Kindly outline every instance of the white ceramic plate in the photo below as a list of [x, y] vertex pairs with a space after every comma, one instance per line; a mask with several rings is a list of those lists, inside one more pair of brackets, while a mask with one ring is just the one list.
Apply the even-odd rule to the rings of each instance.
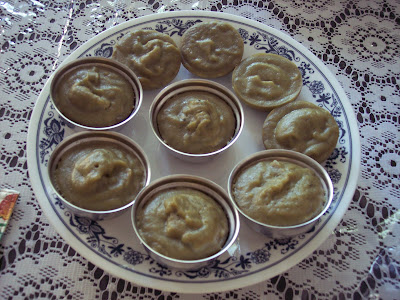
[[[324, 165], [334, 182], [335, 194], [333, 204], [320, 223], [310, 232], [292, 239], [274, 240], [253, 232], [242, 222], [238, 240], [225, 255], [208, 266], [196, 271], [177, 271], [159, 265], [151, 259], [134, 234], [130, 220], [130, 210], [116, 219], [97, 222], [77, 216], [69, 211], [53, 196], [46, 171], [49, 157], [54, 148], [62, 139], [79, 130], [67, 126], [55, 110], [49, 98], [49, 81], [46, 85], [35, 106], [28, 132], [28, 166], [33, 188], [42, 209], [61, 236], [78, 252], [93, 263], [114, 275], [137, 284], [167, 291], [194, 293], [214, 292], [233, 289], [255, 284], [282, 273], [308, 256], [329, 236], [340, 221], [347, 209], [356, 187], [360, 162], [360, 148], [357, 124], [351, 106], [338, 82], [323, 63], [297, 42], [280, 32], [257, 22], [222, 13], [184, 11], [157, 14], [132, 20], [110, 29], [91, 39], [66, 59], [64, 63], [83, 56], [111, 56], [113, 47], [117, 40], [126, 33], [135, 29], [150, 28], [169, 34], [178, 44], [185, 30], [197, 22], [219, 20], [228, 22], [238, 29], [245, 42], [245, 57], [256, 52], [263, 52], [280, 54], [294, 61], [302, 71], [304, 86], [299, 98], [315, 103], [330, 111], [340, 126], [340, 137], [335, 151]], [[254, 110], [244, 105], [245, 123], [242, 134], [235, 145], [212, 161], [202, 164], [193, 164], [181, 161], [167, 154], [153, 135], [149, 123], [149, 107], [158, 90], [144, 93], [144, 100], [137, 116], [120, 130], [141, 145], [149, 156], [152, 172], [152, 180], [170, 174], [181, 173], [198, 175], [211, 179], [226, 189], [229, 174], [233, 167], [246, 156], [263, 149], [261, 130], [266, 113]], [[195, 77], [182, 67], [175, 81]], [[229, 75], [215, 80], [231, 89], [231, 79]]]

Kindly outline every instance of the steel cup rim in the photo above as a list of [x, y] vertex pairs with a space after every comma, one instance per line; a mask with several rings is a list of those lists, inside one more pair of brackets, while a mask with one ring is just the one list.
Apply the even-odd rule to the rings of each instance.
[[[237, 163], [230, 173], [228, 180], [227, 188], [230, 199], [240, 214], [249, 221], [265, 229], [278, 230], [287, 230], [300, 229], [316, 222], [324, 215], [331, 205], [333, 199], [334, 191], [333, 184], [327, 171], [316, 161], [310, 157], [302, 153], [290, 150], [282, 149], [272, 149], [268, 150], [262, 150], [246, 157]], [[323, 209], [318, 214], [308, 221], [298, 224], [286, 226], [280, 226], [263, 223], [252, 218], [245, 213], [237, 204], [232, 193], [232, 185], [237, 175], [243, 170], [261, 161], [277, 159], [282, 159], [313, 170], [318, 176], [325, 186], [324, 188], [327, 194]]]
[[[82, 57], [60, 66], [52, 76], [50, 87], [50, 97], [55, 109], [60, 116], [70, 123], [85, 130], [102, 131], [115, 129], [124, 125], [130, 121], [138, 113], [143, 101], [143, 88], [137, 76], [130, 68], [115, 60], [103, 57]], [[100, 65], [116, 71], [129, 81], [134, 92], [135, 98], [134, 103], [135, 105], [130, 115], [125, 119], [118, 123], [108, 126], [96, 127], [85, 125], [72, 120], [59, 110], [58, 106], [54, 100], [55, 98], [54, 94], [59, 80], [67, 73], [77, 68], [84, 66], [85, 65]]]
[[110, 210], [91, 210], [80, 207], [70, 202], [61, 195], [54, 186], [51, 174], [63, 151], [67, 150], [72, 148], [74, 143], [78, 145], [85, 143], [89, 143], [92, 138], [105, 138], [109, 142], [118, 142], [125, 143], [127, 150], [129, 148], [136, 156], [140, 161], [145, 171], [145, 181], [142, 189], [150, 183], [151, 175], [151, 170], [149, 160], [146, 154], [139, 144], [133, 140], [118, 132], [100, 131], [85, 131], [81, 132], [75, 133], [67, 137], [60, 143], [56, 147], [51, 154], [49, 160], [47, 167], [47, 172], [51, 186], [51, 190], [64, 204], [78, 212], [80, 212], [86, 215], [108, 215], [121, 212], [132, 206], [136, 200], [136, 196], [132, 197], [131, 201], [124, 205]]
[[[243, 108], [240, 101], [234, 93], [223, 85], [213, 81], [205, 79], [185, 79], [173, 83], [163, 88], [155, 97], [149, 109], [149, 118], [152, 130], [158, 141], [165, 147], [171, 151], [179, 155], [190, 158], [204, 158], [214, 156], [230, 148], [237, 140], [240, 136], [242, 132], [244, 124], [244, 115]], [[194, 89], [198, 89], [202, 91], [214, 92], [224, 100], [233, 110], [236, 120], [236, 124], [234, 136], [232, 138], [225, 146], [212, 152], [195, 154], [197, 153], [189, 153], [178, 150], [167, 144], [162, 138], [157, 128], [157, 116], [158, 112], [166, 101], [173, 96], [182, 92]], [[229, 98], [229, 102], [225, 100]]]
[[[193, 175], [181, 174], [174, 174], [165, 176], [153, 181], [138, 194], [136, 200], [131, 209], [131, 220], [134, 231], [141, 243], [155, 255], [172, 264], [179, 264], [184, 270], [192, 265], [201, 264], [209, 262], [220, 256], [228, 250], [235, 242], [238, 236], [240, 228], [240, 222], [239, 215], [236, 209], [232, 204], [225, 190], [214, 182], [203, 177]], [[203, 185], [207, 188], [212, 189], [224, 199], [226, 205], [224, 207], [218, 200], [214, 199], [224, 210], [229, 222], [228, 212], [226, 206], [228, 206], [232, 216], [233, 224], [229, 224], [229, 232], [227, 240], [221, 250], [210, 256], [204, 258], [192, 260], [187, 260], [172, 258], [158, 252], [146, 243], [139, 233], [136, 225], [135, 218], [138, 209], [147, 202], [151, 197], [161, 191], [176, 187], [182, 187], [181, 183], [189, 183], [189, 187], [196, 189], [196, 186]], [[145, 203], [141, 204], [143, 200]]]

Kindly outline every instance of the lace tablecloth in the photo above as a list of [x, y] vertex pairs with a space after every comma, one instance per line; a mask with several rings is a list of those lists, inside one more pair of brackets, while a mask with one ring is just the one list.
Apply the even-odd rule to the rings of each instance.
[[[0, 169], [0, 187], [19, 191], [20, 195], [0, 244], [0, 299], [243, 299], [363, 299], [400, 299], [400, 285], [399, 210], [400, 140], [400, 4], [398, 0], [386, 1], [375, 0], [365, 1], [308, 1], [304, 0], [258, 1], [200, 1], [186, 0], [154, 1], [91, 0], [81, 1], [8, 0], [0, 2], [0, 124], [1, 132]], [[302, 44], [325, 63], [341, 84], [349, 99], [357, 118], [361, 141], [361, 170], [356, 191], [348, 209], [341, 222], [324, 243], [304, 260], [284, 273], [255, 285], [225, 292], [188, 295], [162, 291], [136, 285], [108, 273], [84, 258], [61, 238], [49, 223], [33, 193], [27, 168], [26, 143], [29, 121], [38, 96], [49, 77], [60, 63], [79, 46], [97, 34], [118, 24], [145, 15], [176, 10], [194, 10], [217, 11], [252, 19], [284, 32]]]

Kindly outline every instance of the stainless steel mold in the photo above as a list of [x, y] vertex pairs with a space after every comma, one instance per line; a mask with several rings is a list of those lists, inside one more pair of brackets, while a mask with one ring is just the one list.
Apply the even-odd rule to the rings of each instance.
[[[166, 87], [157, 94], [150, 108], [150, 121], [154, 134], [162, 145], [173, 155], [183, 160], [196, 163], [200, 163], [208, 160], [232, 146], [241, 134], [243, 128], [244, 120], [243, 109], [239, 100], [228, 88], [218, 83], [209, 80], [197, 79], [187, 79], [172, 84]], [[186, 92], [188, 91], [204, 91], [212, 93], [224, 100], [231, 108], [233, 110], [236, 121], [236, 126], [234, 135], [228, 144], [224, 147], [214, 152], [202, 154], [195, 154], [187, 153], [177, 150], [165, 143], [158, 129], [157, 119], [157, 115], [164, 104], [172, 97], [180, 93]]]
[[118, 216], [125, 210], [133, 205], [136, 195], [132, 195], [130, 202], [121, 207], [106, 211], [98, 211], [85, 209], [77, 206], [64, 199], [56, 189], [52, 181], [52, 174], [63, 154], [70, 149], [77, 146], [87, 143], [96, 142], [96, 143], [101, 142], [114, 143], [123, 147], [137, 157], [138, 157], [144, 168], [145, 172], [145, 186], [149, 184], [151, 175], [150, 164], [146, 155], [142, 149], [137, 143], [125, 136], [119, 133], [108, 131], [86, 131], [74, 134], [66, 138], [55, 148], [50, 157], [48, 164], [48, 174], [50, 181], [52, 184], [51, 189], [51, 193], [60, 199], [67, 208], [78, 215], [88, 217], [95, 220], [107, 219]]
[[[238, 235], [240, 226], [239, 215], [224, 189], [215, 183], [207, 179], [201, 177], [188, 175], [169, 175], [153, 182], [140, 192], [132, 208], [132, 222], [134, 230], [141, 242], [155, 260], [161, 264], [169, 266], [174, 268], [187, 270], [188, 269], [196, 269], [211, 263], [215, 259], [224, 253], [235, 241]], [[136, 226], [136, 212], [142, 207], [158, 193], [162, 191], [180, 187], [184, 187], [198, 190], [208, 195], [216, 201], [224, 210], [228, 219], [229, 227], [229, 232], [227, 240], [224, 246], [220, 251], [209, 257], [203, 259], [193, 260], [181, 260], [168, 257], [157, 252], [150, 247], [141, 237]]]
[[[276, 238], [285, 238], [295, 236], [306, 232], [310, 230], [328, 209], [333, 199], [333, 184], [326, 170], [317, 162], [311, 158], [301, 153], [289, 150], [266, 150], [264, 151], [258, 152], [245, 158], [234, 167], [229, 177], [228, 184], [228, 192], [232, 202], [243, 217], [245, 221], [252, 229], [269, 237]], [[285, 161], [297, 164], [303, 167], [309, 168], [315, 172], [320, 179], [325, 191], [325, 196], [326, 200], [322, 211], [312, 219], [304, 223], [291, 226], [276, 226], [264, 224], [251, 218], [244, 213], [237, 204], [232, 194], [232, 187], [237, 176], [245, 169], [255, 164], [260, 161], [264, 161], [267, 160], [274, 160]]]

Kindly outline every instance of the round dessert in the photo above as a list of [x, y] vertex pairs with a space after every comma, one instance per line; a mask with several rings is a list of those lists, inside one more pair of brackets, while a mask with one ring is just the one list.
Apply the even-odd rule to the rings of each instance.
[[204, 78], [214, 78], [224, 76], [230, 72], [239, 64], [242, 59], [244, 48], [244, 43], [238, 31], [228, 23], [222, 22], [212, 21], [199, 23], [193, 26], [186, 31], [182, 38], [182, 42], [180, 47], [183, 65], [192, 73]]
[[244, 214], [257, 221], [267, 225], [280, 226], [291, 226], [301, 224], [311, 219], [316, 216], [322, 211], [325, 201], [325, 192], [319, 177], [310, 169], [287, 161], [271, 160], [264, 160], [256, 163], [240, 172], [234, 180], [231, 188], [231, 192], [235, 201]]
[[138, 77], [144, 89], [153, 89], [163, 87], [173, 80], [179, 72], [181, 62], [180, 51], [171, 37], [165, 34], [152, 30], [136, 30], [125, 35], [114, 47], [112, 58], [124, 64], [133, 70]]
[[221, 250], [227, 239], [229, 231], [228, 220], [221, 206], [208, 195], [200, 191], [189, 188], [176, 188], [162, 191], [155, 195], [140, 209], [136, 213], [136, 220], [138, 233], [148, 245], [157, 252], [169, 257], [182, 260], [195, 260], [205, 258], [216, 253]]
[[327, 159], [336, 147], [339, 135], [339, 128], [333, 116], [326, 110], [314, 104], [304, 101], [296, 101], [275, 109], [270, 112], [265, 120], [263, 127], [262, 134], [263, 141], [266, 149], [287, 149], [303, 153], [321, 163]]
[[301, 91], [302, 85], [302, 81], [301, 72], [293, 62], [279, 55], [262, 53], [257, 53], [243, 60], [234, 70], [232, 76], [232, 85], [235, 92], [240, 99], [251, 107], [261, 110], [269, 111], [275, 108], [295, 100]]
[[121, 207], [131, 202], [134, 198], [145, 185], [145, 172], [144, 167], [138, 158], [123, 147], [117, 144], [110, 142], [92, 142], [90, 143], [82, 143], [69, 149], [63, 153], [56, 166], [52, 170], [50, 175], [54, 186], [61, 196], [69, 202], [81, 208], [96, 211], [106, 211]]
[[165, 143], [175, 149], [182, 152], [194, 154], [209, 153], [219, 150], [228, 144], [234, 136], [236, 125], [236, 120], [232, 108], [222, 99], [212, 93], [204, 91], [195, 91], [191, 92], [184, 92], [176, 95], [167, 100], [160, 110], [157, 115], [157, 123], [160, 134]]
[[105, 127], [115, 125], [127, 119], [134, 109], [135, 101], [135, 92], [129, 80], [109, 66], [92, 64], [86, 64], [68, 71], [57, 81], [52, 98], [56, 106], [61, 113], [70, 120], [79, 124], [92, 127]]

